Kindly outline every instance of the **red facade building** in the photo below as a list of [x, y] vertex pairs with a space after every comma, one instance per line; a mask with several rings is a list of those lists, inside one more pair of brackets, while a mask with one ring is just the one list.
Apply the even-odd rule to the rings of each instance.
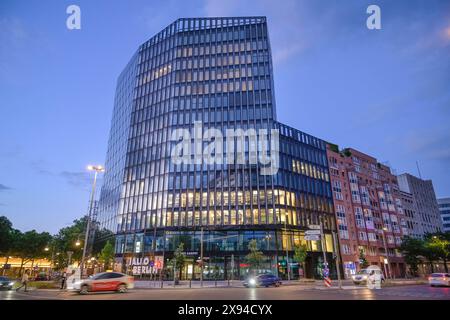
[[406, 267], [403, 259], [398, 249], [401, 243], [401, 237], [407, 234], [406, 221], [403, 210], [396, 176], [392, 174], [389, 167], [378, 162], [375, 158], [350, 148], [340, 151], [336, 145], [328, 144], [327, 152], [339, 238], [342, 261], [346, 278], [363, 268], [366, 260], [368, 265], [378, 265], [384, 272], [386, 277], [401, 277], [405, 275]]

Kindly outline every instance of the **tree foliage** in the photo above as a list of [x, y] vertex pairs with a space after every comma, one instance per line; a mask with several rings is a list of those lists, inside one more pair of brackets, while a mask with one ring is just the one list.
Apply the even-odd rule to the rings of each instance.
[[262, 252], [258, 250], [258, 248], [257, 241], [254, 239], [249, 242], [248, 248], [250, 252], [246, 255], [245, 259], [249, 265], [250, 266], [250, 270], [254, 273], [261, 265], [264, 261], [264, 256]]
[[295, 245], [294, 247], [294, 251], [293, 260], [301, 265], [303, 270], [305, 271], [305, 262], [308, 254], [307, 251], [307, 246], [303, 244], [304, 245]]
[[105, 245], [101, 251], [99, 257], [100, 262], [104, 265], [104, 269], [106, 270], [110, 268], [111, 263], [114, 257], [114, 248], [110, 241], [107, 241]]
[[360, 249], [359, 252], [359, 258], [360, 264], [360, 268], [363, 269], [367, 268], [369, 265], [368, 261], [367, 260], [363, 249]]
[[420, 262], [420, 256], [423, 255], [424, 245], [423, 240], [414, 238], [406, 236], [402, 239], [402, 243], [400, 249], [404, 257], [405, 261], [408, 265], [413, 276], [417, 276], [418, 270], [418, 266]]
[[436, 233], [434, 234], [428, 234], [422, 239], [418, 239], [407, 236], [403, 237], [400, 249], [405, 259], [405, 262], [408, 264], [413, 275], [417, 275], [418, 270], [418, 266], [422, 259], [425, 258], [431, 266], [431, 272], [434, 272], [434, 267], [433, 262], [441, 260], [444, 262], [445, 271], [448, 272], [448, 267], [447, 263], [450, 258], [450, 233]]
[[13, 240], [13, 231], [12, 224], [8, 218], [4, 216], [0, 216], [0, 254], [3, 255], [7, 255], [12, 246]]
[[171, 263], [174, 268], [174, 279], [177, 280], [179, 279], [179, 275], [185, 263], [184, 244], [185, 243], [180, 243], [176, 250], [175, 249], [174, 255], [171, 261]]

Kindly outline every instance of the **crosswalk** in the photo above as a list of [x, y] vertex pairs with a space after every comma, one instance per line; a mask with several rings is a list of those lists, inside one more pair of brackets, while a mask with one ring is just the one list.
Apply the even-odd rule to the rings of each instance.
[[384, 296], [405, 297], [423, 298], [440, 299], [450, 299], [450, 294], [446, 297], [441, 293], [427, 293], [410, 291], [402, 292], [381, 291], [376, 293], [377, 296]]

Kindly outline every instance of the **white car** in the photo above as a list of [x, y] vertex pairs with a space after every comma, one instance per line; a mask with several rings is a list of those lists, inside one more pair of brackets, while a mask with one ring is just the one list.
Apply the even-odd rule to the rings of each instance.
[[435, 286], [450, 286], [450, 274], [444, 273], [434, 273], [430, 275], [428, 279], [430, 286], [434, 287]]
[[80, 280], [75, 282], [71, 288], [72, 291], [77, 291], [81, 294], [87, 294], [88, 292], [109, 291], [116, 291], [120, 293], [123, 293], [130, 289], [134, 288], [134, 278], [125, 274], [117, 272], [102, 272], [104, 273], [99, 273], [87, 279]]
[[364, 269], [360, 270], [357, 274], [351, 276], [353, 283], [357, 285], [360, 284], [366, 284], [369, 277], [372, 271], [376, 273], [374, 274], [380, 275], [381, 281], [382, 284], [385, 281], [384, 276], [380, 268], [376, 266], [371, 266], [366, 269]]

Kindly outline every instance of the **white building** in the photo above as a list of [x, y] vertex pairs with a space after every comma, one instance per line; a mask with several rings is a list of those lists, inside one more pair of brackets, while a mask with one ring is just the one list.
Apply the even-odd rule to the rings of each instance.
[[443, 226], [432, 182], [431, 180], [424, 180], [407, 173], [405, 173], [398, 176], [398, 184], [401, 191], [411, 194], [414, 199], [416, 212], [413, 216], [414, 229], [416, 237], [421, 237], [428, 233], [435, 233], [443, 230]]
[[437, 199], [438, 204], [441, 218], [442, 219], [443, 227], [443, 231], [446, 232], [450, 232], [450, 197], [446, 197], [448, 198], [443, 198]]

